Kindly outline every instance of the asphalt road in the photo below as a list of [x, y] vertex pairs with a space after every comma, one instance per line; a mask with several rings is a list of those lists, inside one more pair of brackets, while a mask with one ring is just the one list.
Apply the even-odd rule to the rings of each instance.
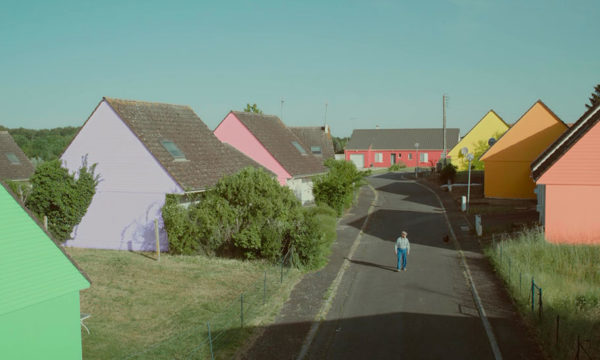
[[[445, 243], [442, 238], [449, 232], [437, 198], [430, 191], [410, 180], [401, 180], [399, 174], [388, 174], [368, 179], [378, 192], [378, 200], [359, 244], [342, 279], [328, 315], [321, 325], [309, 348], [306, 358], [311, 359], [494, 359], [489, 342], [471, 296], [461, 265], [459, 255], [452, 243]], [[394, 242], [402, 230], [406, 230], [411, 244], [411, 249], [406, 272], [395, 272], [396, 258], [394, 251]], [[359, 219], [347, 225], [361, 227], [364, 219]]]

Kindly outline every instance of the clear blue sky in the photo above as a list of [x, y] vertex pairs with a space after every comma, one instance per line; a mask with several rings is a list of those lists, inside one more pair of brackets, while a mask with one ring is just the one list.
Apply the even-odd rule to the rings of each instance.
[[348, 136], [354, 128], [441, 127], [443, 93], [449, 95], [448, 127], [458, 127], [464, 135], [490, 108], [512, 124], [538, 99], [542, 99], [564, 122], [574, 122], [583, 112], [593, 87], [600, 82], [600, 47], [596, 44], [600, 33], [600, 1], [496, 1], [474, 0], [433, 1], [188, 1], [3, 1], [0, 7], [0, 124], [9, 127], [44, 128], [83, 124], [102, 96], [190, 105], [212, 130], [231, 109], [240, 110], [248, 103], [256, 103], [266, 113], [280, 115], [282, 97], [284, 123], [295, 126], [322, 125], [327, 101], [327, 120], [335, 136]]

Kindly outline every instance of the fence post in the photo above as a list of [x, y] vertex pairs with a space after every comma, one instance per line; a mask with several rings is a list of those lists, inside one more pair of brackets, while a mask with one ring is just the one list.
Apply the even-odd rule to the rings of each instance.
[[575, 358], [578, 360], [579, 360], [580, 344], [580, 338], [578, 334], [577, 337], [577, 347], [576, 354]]
[[555, 342], [557, 349], [559, 345], [559, 315], [557, 315], [556, 322], [556, 331]]
[[532, 313], [534, 313], [535, 309], [535, 286], [534, 279], [532, 276], [531, 285], [531, 296], [532, 294], [531, 303]]
[[244, 325], [244, 305], [243, 307], [244, 300], [243, 302], [244, 298], [243, 292], [241, 295], [241, 303], [240, 301], [241, 307], [241, 326], [243, 329]]
[[43, 218], [43, 225], [45, 230], [47, 231], [48, 229], [48, 219], [46, 215], [44, 215]]
[[208, 333], [209, 341], [209, 346], [211, 355], [211, 359], [214, 360], [214, 356], [212, 342], [211, 332], [210, 328], [210, 324], [211, 323], [207, 322]]
[[265, 305], [266, 301], [266, 275], [267, 271], [265, 269], [264, 273], [263, 290], [263, 305]]

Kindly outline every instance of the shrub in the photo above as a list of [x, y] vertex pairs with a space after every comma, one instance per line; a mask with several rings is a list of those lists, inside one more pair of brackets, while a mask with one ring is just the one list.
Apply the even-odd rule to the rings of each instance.
[[404, 163], [400, 161], [392, 165], [387, 169], [390, 171], [400, 171], [398, 170], [402, 169], [406, 168], [406, 164], [404, 164]]
[[77, 180], [74, 174], [69, 174], [68, 169], [62, 168], [59, 159], [43, 163], [37, 167], [31, 179], [31, 193], [27, 199], [26, 206], [40, 217], [47, 216], [48, 220], [48, 230], [58, 241], [64, 241], [69, 238], [73, 229], [81, 220], [90, 204], [100, 177], [94, 174], [96, 164], [89, 167], [85, 158], [82, 165], [78, 172]]
[[439, 176], [441, 182], [445, 184], [446, 183], [447, 183], [449, 179], [452, 183], [455, 180], [457, 167], [451, 163], [447, 163], [441, 170]]
[[301, 221], [297, 223], [297, 225], [292, 234], [292, 244], [302, 266], [308, 269], [316, 269], [326, 264], [329, 255], [331, 250], [331, 245], [337, 236], [336, 229], [337, 220], [335, 211], [326, 205], [321, 205], [303, 209]]
[[337, 212], [338, 215], [341, 215], [345, 209], [351, 206], [355, 190], [364, 184], [363, 178], [367, 175], [358, 171], [352, 162], [341, 160], [328, 159], [324, 164], [331, 170], [326, 174], [315, 178], [313, 188], [313, 192], [316, 204], [326, 204]]

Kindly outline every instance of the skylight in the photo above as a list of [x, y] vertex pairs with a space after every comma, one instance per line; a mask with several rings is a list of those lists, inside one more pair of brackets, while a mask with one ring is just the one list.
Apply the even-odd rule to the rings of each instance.
[[322, 154], [321, 147], [319, 146], [311, 146], [311, 152], [314, 154]]
[[175, 160], [185, 160], [186, 158], [184, 154], [177, 146], [173, 141], [167, 140], [162, 140], [160, 141], [163, 146], [170, 154]]
[[292, 143], [296, 148], [302, 155], [306, 155], [307, 154], [303, 147], [296, 141], [292, 141]]
[[20, 165], [21, 163], [17, 156], [13, 153], [9, 152], [10, 153], [6, 153], [6, 157], [7, 157], [11, 164], [16, 165]]

